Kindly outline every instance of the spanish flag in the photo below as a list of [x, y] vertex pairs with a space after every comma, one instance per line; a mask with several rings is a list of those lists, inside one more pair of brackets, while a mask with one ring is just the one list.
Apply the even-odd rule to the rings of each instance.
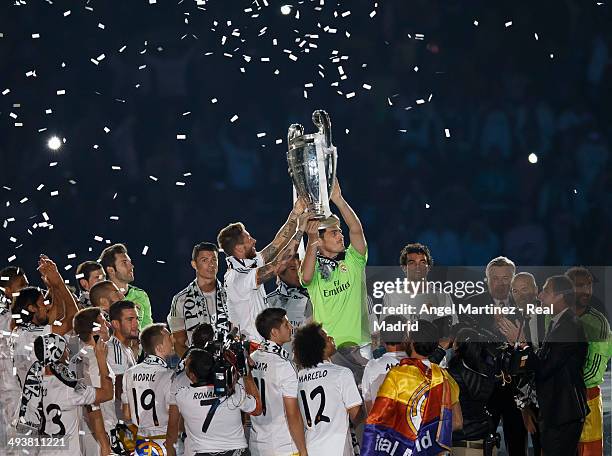
[[435, 364], [426, 365], [422, 360], [407, 358], [390, 370], [380, 388], [372, 410], [368, 417], [364, 430], [362, 455], [371, 456], [435, 456], [450, 453], [452, 444], [452, 405], [457, 402], [459, 393], [457, 385], [447, 372]]

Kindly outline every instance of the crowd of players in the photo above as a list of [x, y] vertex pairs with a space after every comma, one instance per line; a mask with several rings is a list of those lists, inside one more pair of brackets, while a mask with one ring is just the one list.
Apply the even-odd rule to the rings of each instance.
[[[496, 451], [487, 447], [501, 419], [509, 456], [526, 455], [528, 433], [538, 454], [603, 454], [600, 386], [610, 355], [610, 330], [606, 317], [591, 305], [593, 278], [588, 270], [580, 267], [547, 279], [540, 294], [533, 275], [521, 271], [505, 256], [492, 260], [486, 268], [488, 291], [465, 299], [476, 306], [521, 309], [538, 302], [555, 310], [553, 315], [483, 316], [475, 322], [451, 320], [446, 333], [434, 318], [419, 320], [418, 331], [371, 334], [371, 301], [364, 286], [367, 246], [362, 226], [336, 183], [331, 198], [347, 228], [350, 242], [347, 248], [338, 216], [314, 221], [299, 198], [272, 242], [258, 252], [255, 239], [241, 223], [232, 223], [219, 232], [217, 243], [196, 243], [190, 257], [196, 278], [173, 298], [166, 323], [153, 323], [147, 292], [134, 286], [134, 267], [123, 243], [106, 247], [97, 261], [87, 261], [77, 267], [78, 292], [69, 288], [53, 260], [41, 254], [38, 270], [45, 289], [30, 286], [25, 270], [13, 265], [1, 270], [0, 345], [0, 436], [5, 454], [106, 455], [110, 454], [187, 455], [268, 455], [439, 454], [476, 455]], [[531, 375], [521, 382], [495, 381], [496, 371], [487, 368], [482, 333], [493, 334], [524, 353]], [[425, 280], [433, 262], [428, 248], [420, 244], [408, 244], [401, 252], [400, 263], [409, 280]], [[448, 295], [425, 294], [410, 298], [434, 307], [453, 300]], [[235, 340], [244, 348], [247, 368], [239, 375], [238, 351], [225, 349]], [[219, 247], [225, 253], [228, 266], [223, 282], [218, 280]], [[220, 383], [220, 360], [231, 366], [227, 379]], [[296, 253], [305, 233], [308, 237], [302, 261]], [[264, 283], [276, 279], [277, 289], [266, 294]]]

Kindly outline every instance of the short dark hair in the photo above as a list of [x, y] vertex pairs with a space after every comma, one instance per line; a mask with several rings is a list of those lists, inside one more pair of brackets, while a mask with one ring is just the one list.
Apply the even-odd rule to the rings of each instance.
[[303, 368], [307, 368], [314, 367], [323, 361], [324, 357], [326, 342], [325, 338], [322, 333], [322, 324], [313, 322], [303, 326], [298, 329], [295, 334], [293, 344], [294, 355], [299, 366]]
[[73, 319], [73, 329], [81, 341], [87, 342], [91, 336], [95, 325], [94, 324], [101, 313], [101, 309], [97, 307], [88, 307], [77, 312]]
[[213, 252], [218, 253], [218, 248], [215, 244], [208, 242], [201, 242], [199, 243], [194, 245], [193, 249], [192, 250], [192, 260], [195, 261], [201, 251], [209, 251]]
[[406, 342], [407, 336], [406, 326], [408, 321], [406, 317], [402, 315], [388, 315], [384, 318], [385, 328], [387, 324], [388, 325], [394, 325], [401, 321], [403, 329], [397, 331], [393, 330], [389, 331], [383, 329], [380, 333], [383, 343], [389, 345], [398, 345]]
[[17, 266], [7, 266], [0, 271], [0, 287], [5, 288], [11, 284], [16, 278], [25, 274], [25, 271], [21, 268]]
[[104, 270], [103, 266], [99, 262], [90, 260], [83, 262], [77, 266], [76, 272], [76, 276], [83, 275], [77, 279], [77, 283], [79, 283], [79, 289], [80, 287], [80, 279], [83, 279], [87, 281], [90, 279], [91, 273], [100, 269]]
[[282, 324], [287, 314], [286, 310], [281, 308], [265, 308], [256, 318], [255, 325], [258, 332], [264, 339], [269, 340], [272, 329], [279, 328]]
[[118, 301], [111, 304], [109, 310], [109, 321], [117, 321], [121, 320], [123, 310], [136, 309], [136, 305], [134, 302], [127, 300], [121, 300], [123, 301]]
[[573, 282], [565, 275], [557, 275], [549, 277], [546, 281], [550, 283], [554, 293], [557, 295], [562, 294], [564, 301], [568, 307], [573, 307], [575, 304], [575, 291]]
[[89, 297], [92, 306], [96, 307], [100, 307], [100, 299], [113, 289], [115, 286], [113, 282], [109, 280], [104, 280], [97, 283], [91, 287]]
[[214, 339], [214, 330], [211, 324], [205, 323], [200, 323], [194, 330], [192, 334], [191, 341], [191, 346], [197, 348], [203, 349], [206, 345], [206, 344]]
[[198, 383], [207, 384], [212, 384], [214, 381], [214, 359], [212, 354], [204, 350], [196, 348], [190, 351], [188, 356], [189, 360], [188, 365], [188, 371], [195, 375]]
[[438, 345], [439, 337], [439, 331], [435, 324], [425, 320], [417, 320], [418, 330], [410, 332], [409, 339], [413, 345], [413, 350], [418, 354], [422, 356], [428, 357], [434, 352]]
[[407, 266], [407, 258], [408, 254], [414, 253], [421, 254], [425, 255], [427, 262], [429, 266], [433, 266], [433, 259], [430, 252], [429, 248], [425, 245], [420, 243], [409, 243], [401, 249], [399, 261], [401, 266]]
[[140, 343], [143, 350], [145, 354], [149, 354], [154, 355], [156, 346], [163, 343], [163, 330], [167, 328], [166, 324], [162, 323], [153, 323], [144, 328], [140, 335]]
[[229, 256], [233, 256], [235, 247], [242, 242], [243, 238], [243, 234], [245, 231], [245, 226], [240, 222], [236, 222], [228, 225], [220, 231], [217, 237], [217, 241], [221, 249]]
[[589, 270], [585, 267], [581, 266], [576, 266], [567, 270], [564, 274], [567, 277], [574, 283], [577, 277], [585, 277], [589, 279], [593, 284], [593, 276]]
[[106, 272], [108, 267], [112, 267], [115, 268], [115, 254], [127, 254], [127, 249], [125, 245], [121, 243], [117, 243], [107, 247], [102, 251], [98, 260]]
[[22, 321], [22, 323], [17, 323], [18, 325], [32, 322], [33, 314], [27, 310], [28, 306], [35, 305], [37, 301], [43, 294], [42, 290], [37, 287], [29, 286], [20, 290], [18, 295], [14, 300], [11, 309], [11, 314], [19, 314]]

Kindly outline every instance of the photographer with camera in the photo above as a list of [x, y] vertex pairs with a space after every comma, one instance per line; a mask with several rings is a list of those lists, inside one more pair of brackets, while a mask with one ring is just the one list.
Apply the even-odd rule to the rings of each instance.
[[[257, 417], [262, 409], [258, 390], [250, 373], [231, 383], [231, 389], [222, 394], [215, 384], [215, 373], [223, 359], [219, 359], [208, 350], [192, 349], [187, 358], [187, 375], [192, 383], [188, 386], [180, 388], [175, 395], [170, 397], [170, 417], [165, 445], [169, 456], [175, 456], [174, 446], [178, 437], [178, 418], [183, 417], [187, 437], [185, 446], [196, 456], [236, 456], [249, 454], [241, 418], [241, 411]], [[237, 370], [232, 371], [237, 374]]]
[[453, 455], [458, 456], [492, 456], [497, 453], [493, 443], [500, 438], [496, 436], [491, 415], [487, 409], [487, 404], [495, 389], [495, 381], [494, 374], [491, 364], [486, 362], [486, 354], [484, 350], [483, 337], [474, 328], [464, 327], [459, 329], [456, 335], [453, 347], [454, 355], [449, 364], [448, 371], [459, 386], [459, 398], [463, 419], [463, 428], [453, 432]]

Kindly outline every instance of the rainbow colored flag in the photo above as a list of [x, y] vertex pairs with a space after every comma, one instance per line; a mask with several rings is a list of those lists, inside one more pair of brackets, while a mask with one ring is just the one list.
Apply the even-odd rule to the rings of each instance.
[[448, 373], [434, 363], [428, 366], [418, 359], [406, 358], [397, 366], [390, 370], [380, 388], [376, 400], [365, 424], [362, 448], [362, 455], [369, 456], [436, 456], [450, 452], [452, 444], [452, 404], [458, 401], [458, 386]]

